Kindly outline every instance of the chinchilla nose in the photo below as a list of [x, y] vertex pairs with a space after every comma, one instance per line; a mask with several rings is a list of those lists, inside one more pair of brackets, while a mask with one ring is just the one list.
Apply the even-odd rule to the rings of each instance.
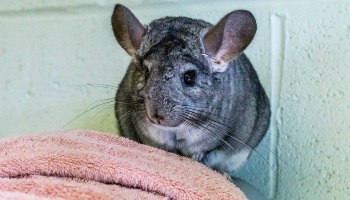
[[163, 125], [165, 124], [165, 117], [161, 114], [160, 114], [157, 112], [152, 116], [155, 121], [156, 124]]

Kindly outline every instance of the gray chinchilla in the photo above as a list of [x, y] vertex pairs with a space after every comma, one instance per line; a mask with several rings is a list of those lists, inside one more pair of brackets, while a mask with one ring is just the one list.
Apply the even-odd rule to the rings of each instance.
[[122, 135], [138, 142], [189, 157], [204, 164], [209, 167], [224, 174], [230, 174], [242, 164], [264, 136], [269, 126], [270, 114], [270, 108], [269, 101], [249, 60], [242, 52], [251, 43], [256, 31], [256, 22], [254, 17], [249, 11], [241, 10], [233, 11], [222, 18], [215, 26], [205, 21], [183, 17], [166, 17], [154, 20], [149, 25], [143, 26], [133, 14], [123, 5], [117, 4], [112, 15], [112, 25], [115, 36], [121, 47], [131, 56], [132, 60], [116, 94], [115, 112]]

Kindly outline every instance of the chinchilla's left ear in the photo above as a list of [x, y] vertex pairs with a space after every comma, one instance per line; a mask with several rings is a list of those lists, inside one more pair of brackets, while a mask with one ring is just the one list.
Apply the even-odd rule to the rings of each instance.
[[135, 56], [137, 50], [140, 46], [142, 37], [144, 35], [145, 29], [144, 27], [129, 9], [124, 6], [120, 4], [117, 4], [114, 9], [113, 14], [111, 20], [114, 34], [118, 42], [123, 49], [131, 56]]
[[212, 67], [214, 71], [218, 72], [222, 72], [226, 70], [228, 63], [236, 57], [245, 50], [252, 40], [256, 32], [257, 27], [255, 19], [253, 15], [249, 11], [243, 10], [237, 10], [228, 14], [224, 17], [213, 27], [205, 34], [203, 41], [206, 54], [208, 55], [213, 62]]

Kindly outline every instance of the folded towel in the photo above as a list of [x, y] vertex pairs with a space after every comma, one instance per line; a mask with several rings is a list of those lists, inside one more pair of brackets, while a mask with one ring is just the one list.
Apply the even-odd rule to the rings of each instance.
[[224, 199], [237, 200], [246, 199], [243, 193], [233, 184], [227, 180], [220, 174], [190, 159], [144, 145], [116, 135], [85, 130], [76, 131], [62, 131], [41, 135], [0, 139], [0, 199], [153, 199]]

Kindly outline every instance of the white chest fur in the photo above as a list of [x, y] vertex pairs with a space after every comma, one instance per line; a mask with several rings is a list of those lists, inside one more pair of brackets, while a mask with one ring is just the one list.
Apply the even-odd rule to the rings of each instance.
[[206, 150], [206, 147], [202, 145], [204, 139], [202, 130], [197, 129], [181, 124], [180, 126], [174, 127], [165, 127], [149, 123], [145, 123], [143, 127], [144, 127], [144, 132], [145, 138], [141, 139], [143, 143], [152, 145], [165, 150], [176, 151], [180, 151], [185, 155], [190, 157], [194, 154], [196, 154]]

